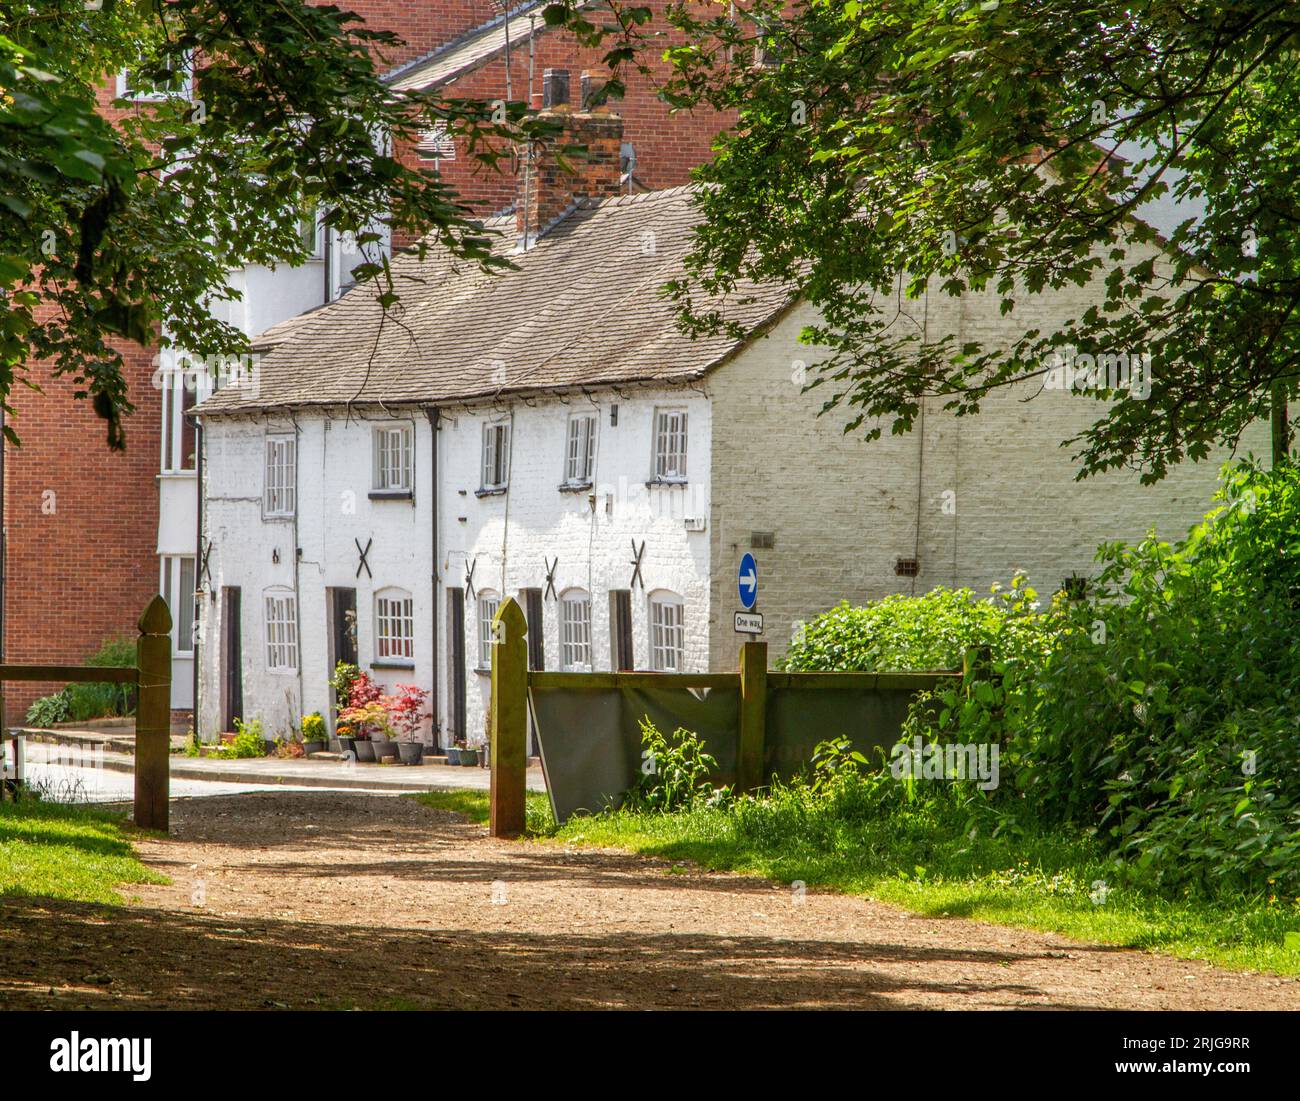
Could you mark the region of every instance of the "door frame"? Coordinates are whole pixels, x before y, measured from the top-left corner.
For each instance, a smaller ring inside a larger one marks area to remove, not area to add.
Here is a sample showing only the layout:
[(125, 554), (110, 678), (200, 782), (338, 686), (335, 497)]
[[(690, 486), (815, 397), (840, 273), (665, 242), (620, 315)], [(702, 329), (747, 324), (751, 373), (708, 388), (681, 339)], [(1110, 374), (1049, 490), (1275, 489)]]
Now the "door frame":
[(242, 671), (242, 592), (240, 586), (223, 586), (222, 591), (222, 626), (221, 651), (224, 674), (222, 678), (221, 710), (222, 732), (232, 732), (235, 728), (235, 720), (243, 720)]

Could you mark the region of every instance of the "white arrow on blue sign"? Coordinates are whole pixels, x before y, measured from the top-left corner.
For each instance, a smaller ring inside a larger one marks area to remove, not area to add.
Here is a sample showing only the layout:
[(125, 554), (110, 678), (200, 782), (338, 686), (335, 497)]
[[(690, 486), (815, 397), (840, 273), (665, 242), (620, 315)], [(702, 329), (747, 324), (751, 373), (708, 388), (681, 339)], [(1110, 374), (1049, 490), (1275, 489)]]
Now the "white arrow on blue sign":
[(738, 573), (738, 590), (740, 601), (745, 609), (752, 609), (757, 600), (758, 588), (758, 579), (756, 562), (752, 554), (747, 553), (742, 557)]

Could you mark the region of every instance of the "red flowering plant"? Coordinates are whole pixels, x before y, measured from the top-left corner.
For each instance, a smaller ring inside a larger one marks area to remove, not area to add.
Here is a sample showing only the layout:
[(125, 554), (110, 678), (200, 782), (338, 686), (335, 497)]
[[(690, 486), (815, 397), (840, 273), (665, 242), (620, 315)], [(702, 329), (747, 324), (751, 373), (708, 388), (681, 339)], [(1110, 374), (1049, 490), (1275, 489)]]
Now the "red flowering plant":
[(398, 732), (399, 739), (410, 741), (418, 740), (418, 730), (425, 720), (432, 716), (424, 710), (429, 692), (414, 685), (397, 684), (397, 694), (383, 697), (383, 702), (393, 728)]
[(340, 731), (349, 731), (352, 736), (362, 739), (369, 739), (375, 734), (391, 734), (393, 724), (381, 688), (364, 672), (358, 672), (348, 687), (347, 705), (340, 709), (338, 719)]

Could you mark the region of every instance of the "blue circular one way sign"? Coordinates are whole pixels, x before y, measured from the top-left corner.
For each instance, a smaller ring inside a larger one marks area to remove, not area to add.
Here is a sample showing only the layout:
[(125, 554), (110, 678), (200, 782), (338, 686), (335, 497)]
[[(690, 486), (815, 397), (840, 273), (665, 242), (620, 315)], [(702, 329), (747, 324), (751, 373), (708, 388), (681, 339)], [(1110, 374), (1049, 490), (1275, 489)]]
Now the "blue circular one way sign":
[(738, 590), (740, 601), (745, 609), (752, 609), (757, 600), (758, 586), (758, 578), (756, 562), (752, 554), (747, 553), (742, 557), (738, 573)]

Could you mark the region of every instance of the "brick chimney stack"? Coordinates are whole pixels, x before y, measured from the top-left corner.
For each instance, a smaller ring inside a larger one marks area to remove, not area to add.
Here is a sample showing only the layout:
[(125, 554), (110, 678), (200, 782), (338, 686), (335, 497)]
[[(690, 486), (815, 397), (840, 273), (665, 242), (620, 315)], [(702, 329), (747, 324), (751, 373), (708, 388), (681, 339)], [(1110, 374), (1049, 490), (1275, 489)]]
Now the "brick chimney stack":
[[(582, 73), (583, 110), (575, 111), (569, 101), (570, 82), (568, 69), (546, 69), (543, 75), (542, 107), (537, 117), (558, 119), (563, 129), (545, 145), (537, 144), (519, 171), (516, 199), (516, 222), (521, 247), (527, 248), (580, 198), (609, 198), (620, 194), (623, 120), (606, 108), (589, 109), (594, 86), (590, 73)], [(581, 146), (566, 158), (570, 170), (561, 167), (553, 157), (556, 147)]]

